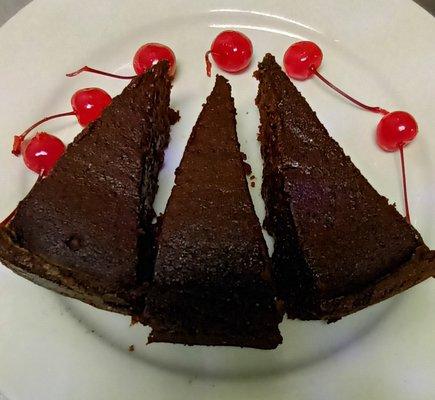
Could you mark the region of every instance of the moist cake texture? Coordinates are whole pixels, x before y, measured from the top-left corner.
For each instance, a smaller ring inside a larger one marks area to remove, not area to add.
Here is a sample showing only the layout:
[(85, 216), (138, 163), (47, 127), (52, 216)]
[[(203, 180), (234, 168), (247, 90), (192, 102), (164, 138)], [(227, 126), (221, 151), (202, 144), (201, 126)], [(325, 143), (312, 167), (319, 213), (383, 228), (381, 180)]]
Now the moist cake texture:
[(92, 123), (81, 132), (70, 145), (49, 176), (36, 184), (24, 200), (20, 202), (15, 217), (9, 225), (0, 231), (0, 259), (15, 272), (41, 285), (104, 309), (127, 313), (137, 312), (142, 308), (152, 270), (148, 258), (153, 238), (151, 224), (154, 214), (152, 206), (157, 189), (157, 176), (163, 162), (164, 150), (168, 143), (170, 122), (175, 117), (169, 105), (171, 83), (167, 75), (168, 66), (166, 62), (161, 62), (144, 74), (134, 78), (119, 96), (115, 97), (99, 119)]
[(261, 124), (259, 137), (264, 164), (262, 193), (265, 200), (267, 212), (265, 227), (275, 237), (275, 249), (273, 257), (274, 277), (281, 298), (285, 300), (288, 316), (306, 319), (326, 319), (331, 321), (389, 297), (410, 287), (435, 274), (435, 253), (428, 250), (418, 232), (368, 182), (335, 140), (330, 136), (309, 105), (279, 66), (272, 55), (267, 54), (255, 74), (260, 83), (256, 103), (259, 109)]
[(254, 210), (245, 175), (243, 161), (236, 133), (235, 109), (230, 86), (224, 77), (217, 76), (216, 83), (194, 127), (183, 156), (158, 234), (154, 277), (143, 318), (153, 329), (149, 337), (149, 342), (165, 342), (210, 345), (228, 345), (268, 349), (276, 347), (282, 341), (278, 328), (281, 317), (277, 310), (270, 274), (270, 262), (259, 222)]

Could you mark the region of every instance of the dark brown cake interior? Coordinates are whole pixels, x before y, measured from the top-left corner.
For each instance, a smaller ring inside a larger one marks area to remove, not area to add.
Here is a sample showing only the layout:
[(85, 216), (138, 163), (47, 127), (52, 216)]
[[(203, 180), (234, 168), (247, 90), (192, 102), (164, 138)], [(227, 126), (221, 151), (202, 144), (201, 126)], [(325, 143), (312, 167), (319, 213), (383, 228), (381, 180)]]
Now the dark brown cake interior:
[[(154, 214), (152, 206), (157, 188), (157, 177), (163, 162), (164, 151), (169, 139), (170, 116), (169, 101), (171, 83), (167, 75), (167, 62), (161, 62), (146, 73), (134, 79), (124, 90), (104, 111), (102, 117), (89, 125), (68, 147), (66, 152), (48, 177), (35, 185), (26, 198), (19, 204), (16, 215), (7, 231), (12, 241), (6, 240), (4, 230), (0, 256), (4, 262), (19, 273), (41, 284), (100, 307), (129, 313), (137, 302), (142, 303), (145, 288), (142, 284), (151, 276), (152, 268), (146, 260), (150, 239), (150, 225)], [(32, 262), (27, 262), (24, 249)]]
[(217, 75), (216, 84), (199, 117), (188, 142), (162, 222), (157, 242), (157, 252), (153, 285), (148, 297), (143, 320), (150, 324), (153, 330), (149, 338), (150, 342), (171, 342), (188, 344), (229, 345), (265, 348), (274, 348), (282, 341), (277, 327), (280, 317), (276, 309), (270, 278), (270, 264), (264, 240), (248, 189), (236, 132), (235, 110), (230, 85), (223, 77)]
[[(264, 161), (264, 171), (262, 191), (266, 203), (267, 213), (265, 224), (268, 231), (275, 237), (274, 274), (281, 295), (286, 300), (289, 315), (300, 317), (335, 319), (346, 310), (323, 310), (321, 302), (364, 291), (366, 298), (361, 295), (352, 309), (346, 309), (348, 313), (393, 294), (411, 285), (411, 281), (399, 289), (400, 283), (386, 295), (366, 289), (411, 260), (419, 247), (425, 247), (418, 233), (396, 210), (386, 199), (377, 193), (326, 130), (308, 104), (275, 61), (274, 56), (267, 54), (255, 74), (260, 83), (256, 102), (260, 111), (261, 124), (260, 131), (261, 149)], [(434, 273), (433, 255), (426, 250), (418, 255), (424, 259), (419, 269), (408, 267), (416, 283)]]

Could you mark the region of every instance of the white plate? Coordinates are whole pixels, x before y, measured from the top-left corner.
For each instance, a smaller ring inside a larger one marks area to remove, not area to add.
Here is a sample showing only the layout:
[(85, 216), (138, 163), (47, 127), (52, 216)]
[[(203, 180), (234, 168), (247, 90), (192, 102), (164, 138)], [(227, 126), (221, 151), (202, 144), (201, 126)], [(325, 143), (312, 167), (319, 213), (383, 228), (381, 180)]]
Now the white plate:
[[(173, 129), (156, 205), (157, 212), (163, 210), (173, 182), (173, 173), (182, 155), (183, 148), (203, 102), (214, 82), (205, 76), (203, 56), (215, 35), (224, 28), (237, 28), (248, 34), (254, 43), (255, 58), (248, 72), (229, 76), (238, 110), (238, 130), (242, 148), (247, 154), (256, 177), (262, 176), (257, 139), (258, 113), (254, 105), (257, 83), (251, 76), (257, 63), (268, 50), (280, 60), (288, 45), (301, 38), (317, 41), (324, 51), (323, 73), (362, 100), (391, 109), (405, 109), (414, 114), (420, 124), (420, 136), (406, 151), (412, 219), (429, 246), (435, 247), (434, 214), (435, 187), (433, 182), (435, 145), (433, 104), (435, 55), (433, 44), (435, 29), (434, 19), (411, 1), (337, 1), (328, 3), (317, 1), (179, 1), (175, 2), (74, 0), (39, 0), (32, 3), (0, 29), (0, 103), (1, 117), (0, 153), (1, 217), (5, 216), (29, 190), (35, 178), (10, 151), (12, 135), (43, 115), (69, 110), (69, 96), (80, 87), (99, 86), (116, 95), (126, 82), (90, 75), (67, 79), (62, 74), (85, 64), (120, 72), (131, 72), (131, 57), (143, 42), (158, 41), (170, 45), (178, 57), (178, 69), (171, 103), (181, 111), (182, 120)], [(148, 329), (137, 325), (130, 328), (128, 318), (101, 311), (42, 289), (0, 267), (0, 394), (12, 400), (37, 399), (237, 399), (433, 399), (435, 376), (435, 304), (434, 281), (427, 281), (401, 295), (330, 325), (317, 322), (285, 321), (281, 326), (285, 343), (274, 351), (228, 348), (187, 347), (163, 344), (145, 345)], [(376, 188), (403, 209), (398, 155), (383, 153), (374, 145), (373, 130), (379, 117), (355, 108), (314, 79), (297, 84), (329, 130)], [(80, 129), (72, 118), (48, 124), (44, 127), (69, 141)], [(258, 178), (256, 188), (252, 192), (259, 217), (264, 217), (264, 206), (259, 195), (260, 183)], [(135, 352), (127, 351), (130, 344), (135, 344)]]

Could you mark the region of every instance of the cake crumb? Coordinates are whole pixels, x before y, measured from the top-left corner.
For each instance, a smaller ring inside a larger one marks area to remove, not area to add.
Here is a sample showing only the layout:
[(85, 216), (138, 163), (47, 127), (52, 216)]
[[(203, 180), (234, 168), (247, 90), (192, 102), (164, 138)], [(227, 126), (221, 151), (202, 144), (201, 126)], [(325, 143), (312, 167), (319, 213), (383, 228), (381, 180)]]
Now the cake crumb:
[(133, 344), (129, 346), (128, 350), (129, 352), (133, 352), (135, 349), (134, 345)]
[(134, 315), (131, 317), (131, 321), (130, 326), (132, 326), (136, 324), (140, 321), (140, 316), (138, 315)]
[(172, 126), (180, 120), (180, 114), (178, 110), (173, 110), (171, 107), (169, 110), (169, 121)]
[[(245, 173), (247, 176), (252, 174), (252, 169), (250, 165), (250, 164), (245, 161), (246, 159), (246, 154), (245, 157), (243, 159), (243, 166)], [(242, 154), (244, 154), (243, 152)]]
[(255, 181), (251, 181), (250, 184), (253, 189), (255, 186)]

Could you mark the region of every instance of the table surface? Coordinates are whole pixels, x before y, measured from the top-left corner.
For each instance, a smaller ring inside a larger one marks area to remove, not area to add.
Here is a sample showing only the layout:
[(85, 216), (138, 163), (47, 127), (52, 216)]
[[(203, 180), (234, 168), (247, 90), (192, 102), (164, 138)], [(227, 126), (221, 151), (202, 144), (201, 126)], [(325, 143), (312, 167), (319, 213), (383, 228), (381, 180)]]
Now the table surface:
[[(2, 25), (22, 8), (33, 0), (2, 0), (0, 4), (0, 26)], [(435, 0), (414, 0), (421, 6), (434, 16), (435, 16)]]

